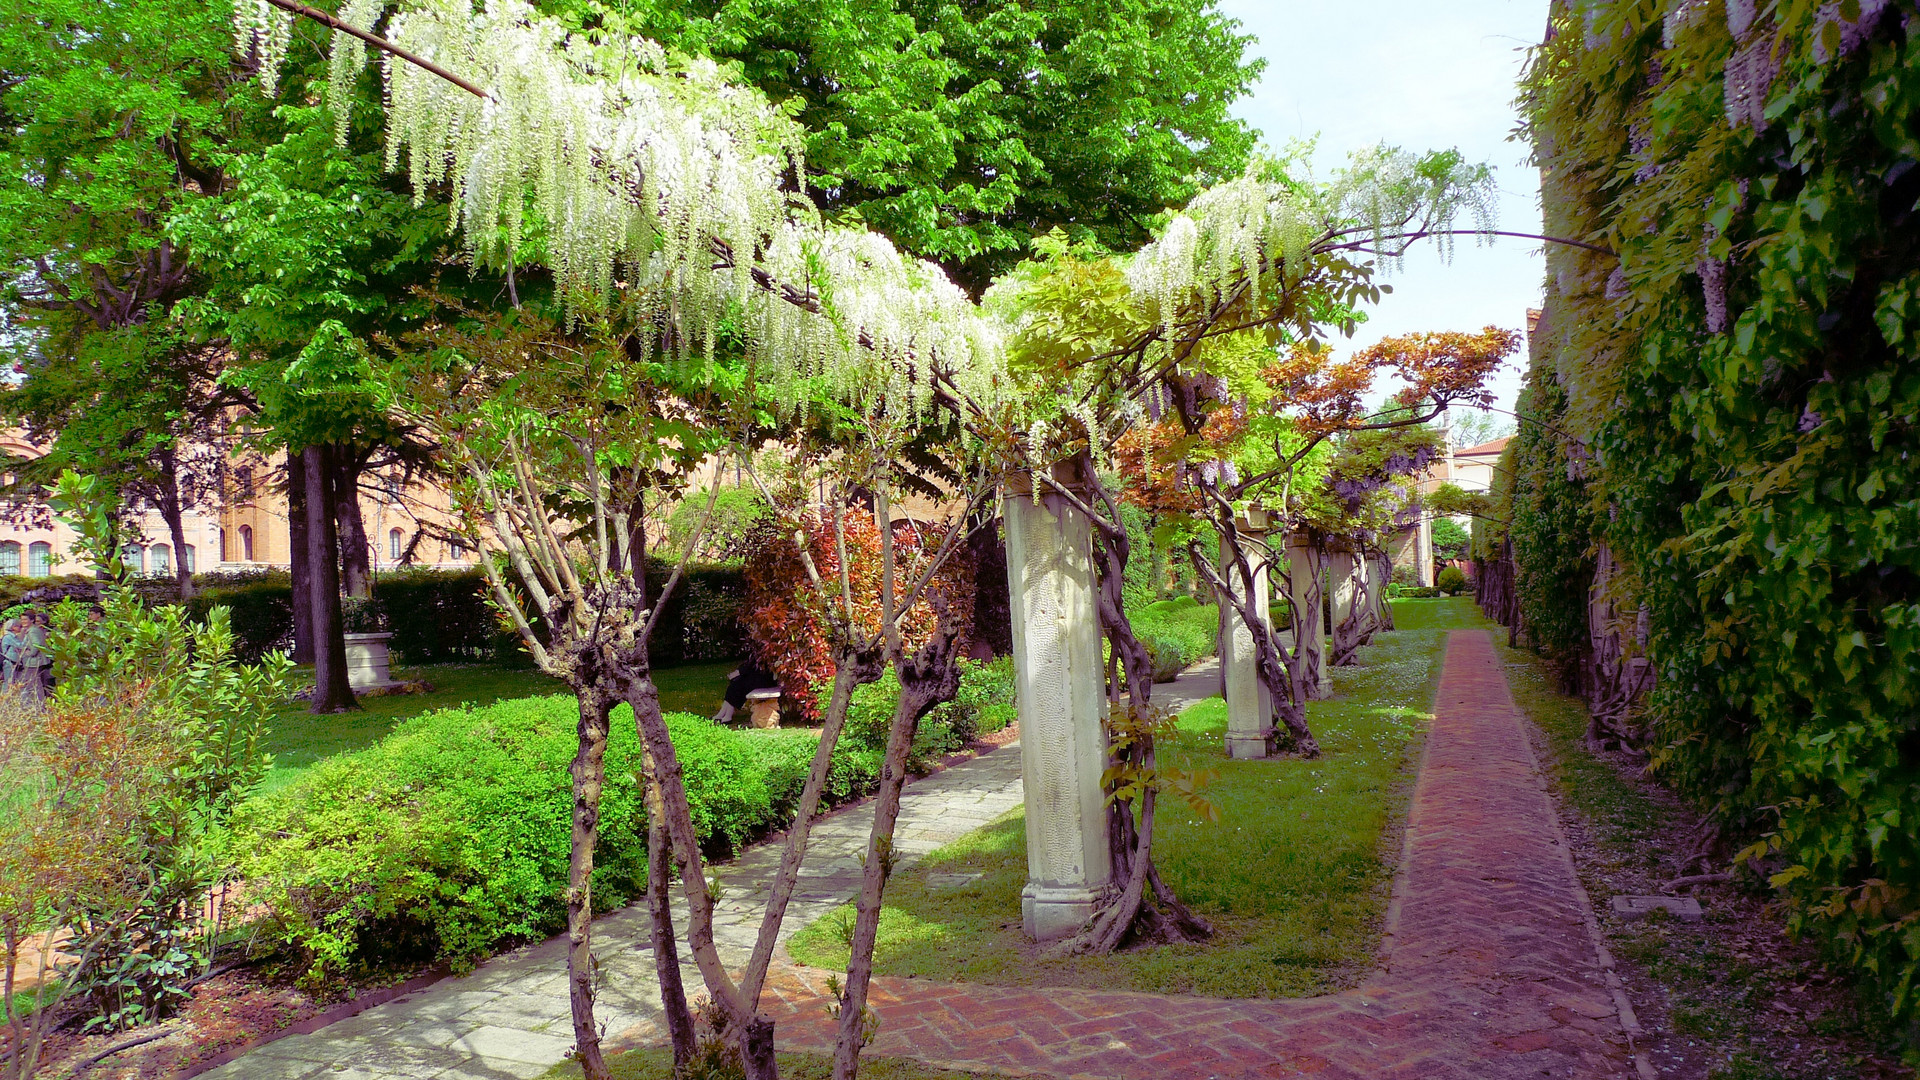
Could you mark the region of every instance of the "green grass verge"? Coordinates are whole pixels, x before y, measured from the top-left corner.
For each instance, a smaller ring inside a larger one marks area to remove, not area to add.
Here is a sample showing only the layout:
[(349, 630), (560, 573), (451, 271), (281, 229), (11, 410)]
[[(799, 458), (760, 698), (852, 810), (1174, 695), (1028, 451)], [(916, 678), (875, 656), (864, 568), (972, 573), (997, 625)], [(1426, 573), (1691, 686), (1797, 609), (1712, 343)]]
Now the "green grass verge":
[[(478, 665), (434, 665), (394, 670), (396, 680), (424, 679), (435, 688), (429, 693), (365, 698), (357, 712), (316, 716), (307, 711), (305, 702), (290, 702), (275, 715), (265, 749), (275, 756), (274, 767), (262, 782), (259, 791), (277, 790), (322, 758), (372, 745), (406, 719), (462, 704), (487, 705), (497, 701), (565, 692), (564, 684), (533, 669)], [(737, 660), (660, 669), (654, 673), (664, 712), (689, 712), (708, 716), (717, 709), (725, 689), (727, 673), (738, 665)]]
[[(1132, 949), (1107, 957), (1056, 957), (1028, 944), (1019, 926), (1020, 896), (1026, 877), (1024, 822), (1020, 811), (933, 853), (892, 879), (876, 954), (876, 973), (1016, 985), (1069, 986), (1232, 997), (1304, 997), (1352, 985), (1373, 966), (1397, 848), (1389, 827), (1403, 817), (1410, 789), (1410, 752), (1430, 713), (1447, 629), (1486, 625), (1464, 599), (1396, 602), (1397, 632), (1383, 635), (1362, 654), (1362, 665), (1335, 671), (1336, 699), (1309, 705), (1309, 721), (1326, 752), (1319, 760), (1228, 761), (1222, 755), (1226, 705), (1217, 699), (1188, 708), (1161, 753), (1179, 767), (1214, 772), (1204, 796), (1220, 810), (1219, 821), (1204, 821), (1179, 802), (1162, 802), (1154, 846), (1159, 867), (1175, 891), (1216, 926), (1217, 936), (1204, 944)], [(788, 944), (796, 960), (823, 968), (844, 968), (852, 909), (846, 906), (802, 930)], [(929, 875), (980, 874), (959, 887), (938, 887)]]
[[(858, 1072), (863, 1080), (985, 1080), (1005, 1074), (941, 1069), (904, 1058), (875, 1057), (862, 1055)], [(674, 1080), (670, 1050), (663, 1048), (644, 1048), (609, 1055), (609, 1071), (615, 1080)], [(832, 1060), (829, 1055), (808, 1053), (777, 1053), (780, 1076), (788, 1080), (831, 1080)], [(549, 1080), (563, 1080), (580, 1077), (583, 1073), (578, 1065), (570, 1061), (551, 1069), (545, 1076)]]

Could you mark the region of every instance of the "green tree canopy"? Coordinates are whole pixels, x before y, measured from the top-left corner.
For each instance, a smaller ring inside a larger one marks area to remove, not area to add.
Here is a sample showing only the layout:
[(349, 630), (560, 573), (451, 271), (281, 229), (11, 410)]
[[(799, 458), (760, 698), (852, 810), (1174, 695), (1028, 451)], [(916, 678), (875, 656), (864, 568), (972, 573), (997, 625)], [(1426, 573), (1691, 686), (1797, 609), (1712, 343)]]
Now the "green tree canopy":
[(760, 0), (722, 4), (707, 0), (559, 0), (542, 6), (582, 22), (645, 35), (677, 49), (739, 64), (745, 79), (788, 107), (805, 130), (806, 162), (816, 202), (829, 213), (866, 222), (912, 254), (939, 262), (975, 294), (1017, 261), (1030, 240), (1057, 227), (1113, 250), (1131, 250), (1150, 238), (1153, 219), (1166, 207), (1183, 205), (1208, 183), (1238, 174), (1255, 135), (1227, 110), (1257, 79), (1263, 64), (1244, 55), (1249, 38), (1211, 4), (1179, 0), (977, 0)]

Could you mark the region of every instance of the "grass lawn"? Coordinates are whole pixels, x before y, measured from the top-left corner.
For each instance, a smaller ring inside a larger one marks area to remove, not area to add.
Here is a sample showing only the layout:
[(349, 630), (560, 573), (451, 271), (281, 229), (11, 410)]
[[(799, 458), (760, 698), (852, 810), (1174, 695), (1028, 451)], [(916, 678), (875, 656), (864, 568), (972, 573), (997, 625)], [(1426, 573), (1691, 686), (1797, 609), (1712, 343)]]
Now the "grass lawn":
[[(474, 664), (395, 668), (394, 677), (401, 680), (424, 679), (434, 687), (431, 693), (365, 698), (358, 712), (319, 716), (308, 713), (304, 702), (288, 702), (276, 715), (266, 748), (275, 757), (274, 767), (262, 782), (262, 790), (276, 789), (322, 758), (368, 746), (388, 734), (401, 721), (436, 710), (465, 704), (483, 705), (507, 699), (567, 692), (564, 684), (533, 669)], [(718, 707), (726, 685), (726, 675), (738, 665), (736, 660), (659, 669), (655, 672), (664, 710), (710, 715)]]
[[(859, 1071), (862, 1080), (983, 1080), (1003, 1074), (940, 1069), (904, 1058), (861, 1056)], [(673, 1080), (671, 1050), (664, 1048), (644, 1048), (610, 1055), (608, 1061), (611, 1074), (616, 1080)], [(777, 1053), (780, 1075), (787, 1080), (831, 1080), (832, 1060), (829, 1055), (806, 1053)], [(581, 1077), (580, 1067), (568, 1061), (545, 1074), (549, 1080)]]
[[(1020, 892), (1027, 876), (1023, 818), (1019, 811), (938, 851), (892, 879), (876, 959), (876, 973), (1018, 985), (1068, 986), (1231, 997), (1305, 997), (1352, 985), (1373, 967), (1398, 844), (1391, 826), (1403, 819), (1411, 787), (1412, 751), (1429, 715), (1447, 628), (1487, 625), (1467, 598), (1395, 601), (1397, 632), (1379, 636), (1356, 667), (1335, 669), (1335, 699), (1309, 705), (1308, 718), (1325, 752), (1320, 760), (1230, 761), (1221, 756), (1226, 705), (1215, 698), (1181, 714), (1178, 734), (1161, 748), (1179, 766), (1215, 771), (1204, 795), (1221, 811), (1219, 822), (1205, 822), (1178, 802), (1161, 801), (1155, 844), (1157, 864), (1175, 891), (1213, 923), (1219, 934), (1208, 943), (1128, 950), (1109, 957), (1051, 957), (1027, 942), (1020, 929)], [(788, 948), (800, 962), (827, 968), (844, 968), (851, 906), (839, 909), (794, 936)], [(980, 878), (960, 887), (932, 887), (928, 874), (980, 873)]]

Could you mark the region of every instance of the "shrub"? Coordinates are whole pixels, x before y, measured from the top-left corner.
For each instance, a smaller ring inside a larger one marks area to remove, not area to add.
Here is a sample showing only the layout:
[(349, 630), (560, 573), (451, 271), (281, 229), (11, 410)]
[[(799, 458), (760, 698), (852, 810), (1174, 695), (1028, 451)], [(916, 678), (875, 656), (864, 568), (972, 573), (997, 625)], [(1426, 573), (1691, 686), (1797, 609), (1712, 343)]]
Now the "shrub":
[(1436, 517), (1430, 524), (1433, 553), (1436, 560), (1449, 561), (1466, 557), (1471, 541), (1467, 530), (1449, 517)]
[(373, 599), (386, 628), (394, 634), (390, 645), (409, 664), (421, 664), (499, 660), (521, 655), (517, 640), (503, 628), (488, 599), (488, 586), (482, 570), (452, 572), (415, 569), (379, 576), (373, 584)]
[[(1016, 716), (1011, 656), (985, 662), (964, 660), (960, 662), (960, 685), (954, 699), (936, 706), (923, 718), (908, 760), (909, 770), (925, 770), (932, 758), (966, 748), (982, 734), (1003, 730)], [(860, 687), (854, 692), (842, 741), (844, 746), (872, 752), (877, 756), (883, 753), (900, 690), (897, 678), (890, 667), (878, 681)], [(826, 695), (828, 687), (816, 687), (817, 694)]]
[(1147, 650), (1153, 663), (1155, 682), (1169, 682), (1187, 667), (1217, 650), (1219, 610), (1216, 605), (1202, 605), (1189, 596), (1155, 603), (1127, 612), (1136, 637)]
[(1466, 590), (1467, 580), (1464, 573), (1459, 567), (1447, 566), (1438, 573), (1436, 580), (1436, 589), (1448, 595), (1455, 595)]
[[(572, 797), (568, 768), (576, 747), (577, 703), (569, 696), (547, 696), (445, 710), (410, 720), (372, 748), (324, 760), (285, 788), (250, 799), (236, 809), (226, 848), (250, 886), (250, 900), (266, 908), (268, 937), (301, 955), (313, 980), (362, 970), (387, 959), (445, 959), (463, 966), (502, 942), (554, 932), (563, 925)], [(816, 742), (805, 732), (741, 732), (689, 714), (672, 714), (667, 719), (683, 769), (694, 824), (710, 854), (722, 855), (769, 830), (789, 824)], [(637, 742), (631, 712), (623, 705), (615, 711), (609, 740), (594, 881), (595, 909), (610, 910), (643, 891), (646, 873), (646, 812), (635, 777)], [(856, 749), (837, 753), (827, 792), (828, 804), (867, 793), (878, 776), (878, 756)]]
[[(752, 534), (749, 554), (743, 567), (746, 586), (741, 624), (755, 657), (774, 675), (808, 718), (820, 717), (819, 692), (834, 675), (822, 599), (812, 585), (793, 541), (794, 525), (765, 518)], [(853, 603), (853, 619), (862, 633), (877, 633), (880, 619), (881, 537), (872, 517), (852, 512), (844, 519), (848, 587)], [(934, 623), (931, 593), (943, 593), (951, 615), (971, 626), (975, 581), (970, 549), (962, 547), (944, 562), (929, 589), (901, 621), (901, 632), (910, 649), (930, 638)], [(891, 523), (900, 581), (913, 581), (943, 538), (936, 528), (923, 529), (906, 522)], [(837, 580), (840, 574), (835, 533), (831, 524), (807, 517), (799, 527), (809, 535), (808, 548), (823, 581)]]

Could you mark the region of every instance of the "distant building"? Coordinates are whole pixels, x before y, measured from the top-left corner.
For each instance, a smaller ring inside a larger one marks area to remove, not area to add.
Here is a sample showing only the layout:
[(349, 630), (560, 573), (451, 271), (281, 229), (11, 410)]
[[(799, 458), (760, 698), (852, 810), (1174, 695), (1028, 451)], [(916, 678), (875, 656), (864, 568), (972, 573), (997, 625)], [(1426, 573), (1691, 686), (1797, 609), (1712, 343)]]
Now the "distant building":
[[(138, 512), (139, 537), (123, 552), (123, 559), (136, 574), (171, 578), (182, 563), (191, 572), (287, 567), (291, 564), (283, 454), (268, 458), (250, 453), (234, 454), (216, 504), (192, 508), (183, 515), (185, 543), (177, 550), (162, 514), (150, 508)], [(398, 469), (373, 470), (362, 474), (359, 504), (369, 550), (369, 565), (376, 573), (410, 567), (460, 570), (478, 565), (473, 547), (447, 539), (452, 521), (447, 493), (434, 485), (403, 481)], [(75, 535), (44, 503), (17, 504), (0, 517), (0, 574), (39, 577), (90, 572), (73, 554)], [(0, 432), (0, 452), (17, 459), (37, 457), (46, 452), (16, 431)]]

